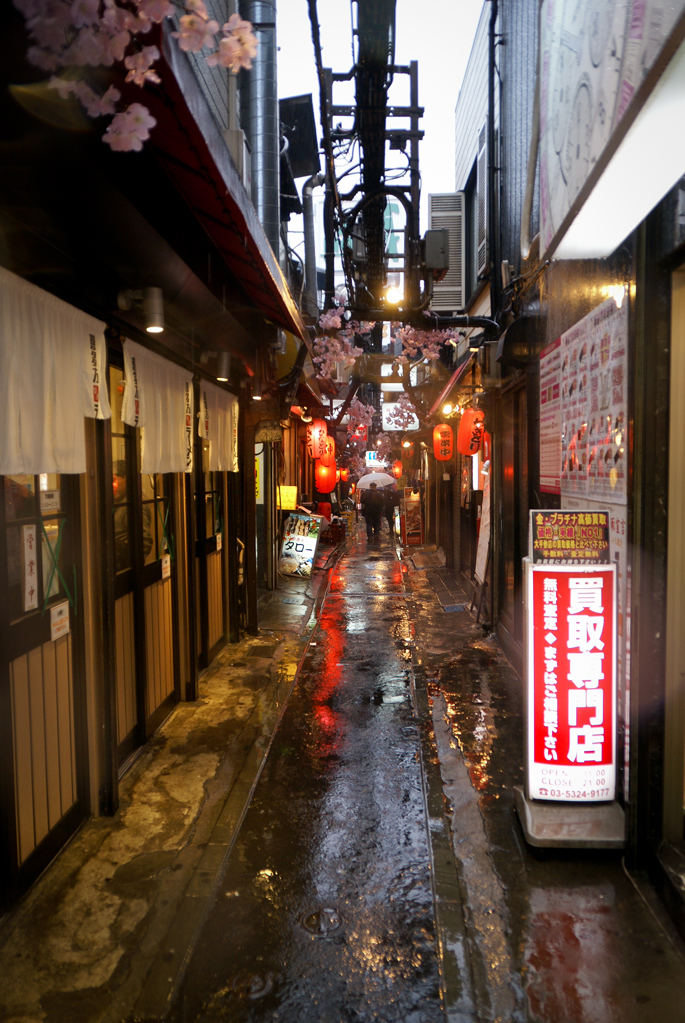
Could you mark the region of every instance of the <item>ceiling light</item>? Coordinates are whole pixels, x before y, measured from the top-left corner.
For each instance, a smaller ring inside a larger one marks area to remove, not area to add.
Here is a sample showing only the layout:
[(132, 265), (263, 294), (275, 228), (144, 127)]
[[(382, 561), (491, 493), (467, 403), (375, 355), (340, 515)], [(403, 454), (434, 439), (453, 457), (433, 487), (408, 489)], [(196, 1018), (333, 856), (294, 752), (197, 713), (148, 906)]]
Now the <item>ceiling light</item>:
[(225, 351), (220, 351), (217, 356), (217, 367), (216, 380), (223, 382), (228, 382), (230, 373), (231, 356), (229, 352)]
[(164, 329), (164, 307), (163, 292), (161, 288), (155, 287), (144, 288), (142, 292), (143, 310), (146, 331), (150, 333), (161, 333)]
[(262, 388), (261, 379), (255, 375), (252, 379), (252, 399), (260, 401), (262, 400)]

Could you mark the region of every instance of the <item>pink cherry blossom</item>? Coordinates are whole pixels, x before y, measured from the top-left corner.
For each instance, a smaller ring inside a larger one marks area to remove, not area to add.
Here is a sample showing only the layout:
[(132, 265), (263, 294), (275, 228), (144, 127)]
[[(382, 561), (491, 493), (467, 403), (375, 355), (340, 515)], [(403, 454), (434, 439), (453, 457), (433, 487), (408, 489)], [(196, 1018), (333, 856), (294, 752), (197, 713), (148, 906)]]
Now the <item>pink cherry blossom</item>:
[(241, 49), (240, 44), (236, 38), (230, 35), (222, 38), (219, 42), (218, 50), (206, 57), (206, 61), (208, 65), (213, 66), (219, 64), (234, 71), (236, 74), (239, 69), (239, 65)]
[(199, 16), (205, 20), (209, 20), (209, 15), (204, 0), (185, 0), (184, 5), (186, 9)]
[(337, 310), (332, 309), (322, 315), (319, 320), (319, 325), (322, 330), (340, 329), (342, 325), (341, 312)]
[(88, 106), (84, 102), (88, 115), (92, 117), (96, 117), (108, 115), (114, 115), (116, 112), (116, 105), (121, 97), (121, 93), (114, 86), (110, 86), (102, 96), (95, 96)]
[(73, 25), (77, 28), (88, 25), (96, 24), (99, 20), (99, 0), (74, 0), (71, 6), (71, 16)]
[(175, 12), (174, 4), (169, 0), (136, 0), (139, 11), (149, 22), (160, 23), (166, 18), (172, 17)]
[(126, 77), (126, 81), (132, 81), (139, 86), (143, 86), (147, 80), (158, 84), (161, 80), (155, 71), (150, 70), (151, 64), (160, 57), (159, 49), (155, 46), (147, 46), (137, 53), (127, 56), (124, 60), (125, 67), (129, 69)]
[(155, 126), (156, 121), (142, 104), (133, 103), (125, 111), (115, 114), (102, 139), (115, 151), (141, 151), (142, 143), (149, 138), (150, 129)]
[(214, 37), (218, 30), (218, 23), (213, 20), (207, 21), (198, 15), (193, 14), (182, 16), (179, 21), (180, 31), (171, 34), (179, 40), (179, 47), (184, 51), (198, 52), (206, 47), (211, 47), (214, 43)]

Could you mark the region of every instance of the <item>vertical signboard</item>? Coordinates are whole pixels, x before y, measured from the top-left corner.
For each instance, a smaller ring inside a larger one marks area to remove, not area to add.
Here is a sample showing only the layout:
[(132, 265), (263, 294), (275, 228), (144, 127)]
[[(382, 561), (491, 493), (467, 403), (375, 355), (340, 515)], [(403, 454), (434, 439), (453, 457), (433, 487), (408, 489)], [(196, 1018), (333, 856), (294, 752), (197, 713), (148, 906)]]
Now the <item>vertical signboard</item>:
[(286, 519), (283, 527), (284, 535), (279, 562), (279, 572), (284, 575), (307, 577), (311, 576), (314, 561), (321, 530), (322, 516), (310, 516), (293, 511)]
[(423, 524), (420, 494), (414, 492), (413, 488), (405, 488), (403, 498), (402, 542), (406, 545), (419, 545), (423, 543)]
[(601, 802), (614, 800), (616, 784), (616, 634), (615, 567), (611, 565), (544, 565), (527, 560), (527, 705), (527, 771), (528, 797), (534, 799), (579, 802)]
[(561, 339), (557, 339), (545, 348), (540, 354), (540, 492), (561, 494)]

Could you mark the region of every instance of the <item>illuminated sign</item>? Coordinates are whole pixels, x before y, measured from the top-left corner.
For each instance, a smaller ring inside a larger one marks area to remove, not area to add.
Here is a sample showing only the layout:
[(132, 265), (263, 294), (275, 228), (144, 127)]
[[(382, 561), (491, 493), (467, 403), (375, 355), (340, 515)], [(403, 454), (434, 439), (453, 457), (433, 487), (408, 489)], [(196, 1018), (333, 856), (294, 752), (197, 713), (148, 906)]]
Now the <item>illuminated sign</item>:
[(279, 562), (279, 572), (284, 575), (307, 577), (311, 575), (320, 533), (322, 520), (321, 516), (309, 516), (298, 513), (291, 513), (284, 523), (284, 535)]
[(533, 562), (545, 564), (610, 564), (610, 516), (608, 511), (574, 511), (540, 510), (530, 512), (531, 530), (531, 546)]
[(527, 628), (527, 779), (529, 799), (577, 802), (601, 802), (615, 799), (616, 751), (616, 566), (535, 565), (526, 559)]

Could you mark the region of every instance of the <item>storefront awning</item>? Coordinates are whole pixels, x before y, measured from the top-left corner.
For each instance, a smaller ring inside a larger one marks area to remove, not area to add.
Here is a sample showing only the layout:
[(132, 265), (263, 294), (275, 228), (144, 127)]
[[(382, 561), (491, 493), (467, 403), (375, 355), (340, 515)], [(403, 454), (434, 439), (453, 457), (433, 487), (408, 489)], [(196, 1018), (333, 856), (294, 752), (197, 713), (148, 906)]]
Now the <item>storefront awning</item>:
[(219, 130), (209, 111), (185, 54), (175, 45), (170, 45), (166, 31), (161, 41), (162, 58), (155, 67), (163, 80), (158, 87), (146, 89), (145, 102), (158, 124), (148, 144), (241, 285), (258, 310), (268, 319), (303, 339), (307, 337), (306, 328), (273, 252)]

